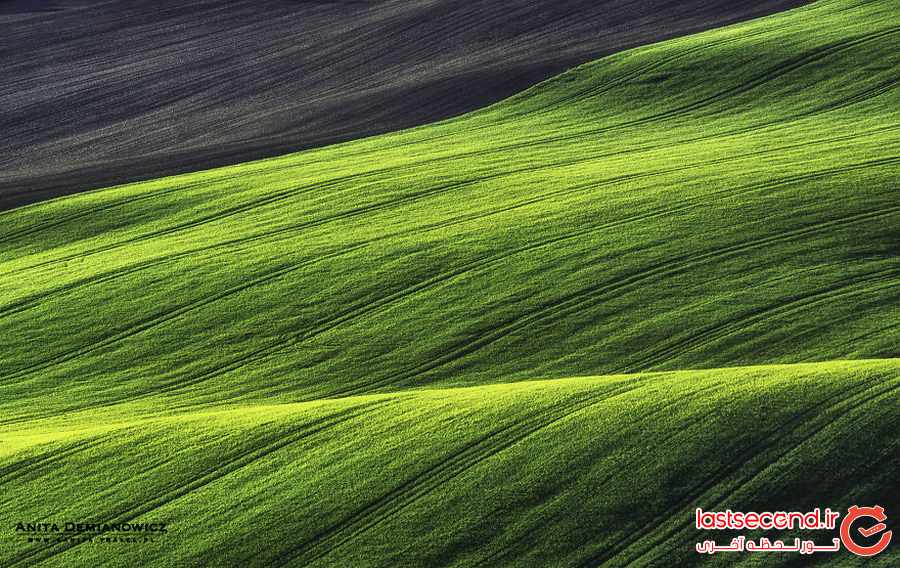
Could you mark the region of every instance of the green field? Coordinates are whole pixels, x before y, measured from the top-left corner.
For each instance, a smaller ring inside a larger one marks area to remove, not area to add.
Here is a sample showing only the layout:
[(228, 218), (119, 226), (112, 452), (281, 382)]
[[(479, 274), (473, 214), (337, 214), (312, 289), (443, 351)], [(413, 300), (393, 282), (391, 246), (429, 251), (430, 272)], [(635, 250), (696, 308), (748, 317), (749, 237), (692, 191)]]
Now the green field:
[[(116, 565), (200, 566), (310, 564), (341, 566), (500, 565), (510, 563), (527, 566), (626, 564), (674, 565), (698, 560), (692, 544), (699, 538), (690, 518), (694, 508), (746, 502), (776, 510), (786, 505), (805, 507), (877, 497), (885, 487), (896, 487), (896, 410), (900, 397), (896, 364), (884, 362), (851, 362), (540, 381), (451, 389), (430, 389), (293, 404), (249, 404), (184, 413), (166, 413), (142, 405), (76, 414), (54, 422), (56, 443), (15, 453), (16, 463), (0, 470), (0, 481), (34, 518), (168, 521), (173, 531), (154, 544), (117, 550)], [(110, 560), (109, 544), (24, 548), (3, 555), (14, 566), (49, 557), (65, 565), (98, 565)], [(46, 441), (46, 423), (22, 424), (8, 441), (22, 447)], [(885, 448), (858, 447), (857, 437), (889, 442)]]
[[(896, 499), (900, 466), (900, 254), (900, 28), (895, 1), (822, 0), (802, 9), (617, 54), (572, 70), (492, 107), (435, 125), (264, 161), (97, 191), (0, 214), (0, 528), (43, 519), (169, 521), (172, 532), (157, 544), (117, 548), (115, 565), (523, 566), (674, 565), (696, 563), (693, 508), (836, 508)], [(25, 544), (0, 533), (0, 566), (25, 566), (49, 557), (48, 565), (83, 566), (111, 563), (109, 549), (93, 544)], [(817, 561), (850, 566), (856, 558), (842, 552)], [(716, 558), (755, 566), (758, 558)], [(874, 562), (897, 565), (892, 551)], [(768, 562), (797, 563), (783, 554)]]

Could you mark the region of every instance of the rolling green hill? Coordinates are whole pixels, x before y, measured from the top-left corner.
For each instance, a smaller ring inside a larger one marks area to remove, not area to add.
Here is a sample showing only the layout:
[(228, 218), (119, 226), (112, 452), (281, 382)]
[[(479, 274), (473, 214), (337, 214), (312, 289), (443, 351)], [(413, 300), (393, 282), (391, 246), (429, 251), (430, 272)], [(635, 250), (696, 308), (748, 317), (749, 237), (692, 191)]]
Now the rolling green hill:
[[(824, 0), (790, 12), (614, 55), (565, 73), (495, 106), (447, 122), (274, 159), (94, 192), (0, 213), (0, 500), (38, 518), (167, 519), (174, 530), (159, 546), (122, 547), (121, 558), (164, 566), (219, 565), (555, 565), (697, 563), (690, 514), (694, 506), (775, 507), (842, 506), (896, 495), (900, 321), (900, 28), (894, 1)], [(100, 545), (22, 545), (0, 539), (0, 565), (19, 566), (47, 557), (63, 565), (93, 564), (105, 558)], [(843, 553), (819, 562), (851, 563)]]
[[(167, 522), (172, 529), (152, 543), (118, 547), (114, 564), (107, 544), (89, 543), (22, 546), (23, 534), (0, 543), (4, 566), (22, 566), (49, 559), (48, 565), (270, 566), (573, 565), (677, 565), (699, 560), (693, 544), (702, 538), (692, 525), (693, 507), (711, 508), (738, 503), (776, 510), (880, 499), (884, 488), (896, 487), (898, 370), (893, 362), (850, 362), (540, 381), (451, 389), (431, 389), (294, 404), (252, 404), (175, 414), (139, 405), (114, 410), (82, 412), (56, 422), (59, 440), (0, 458), (4, 527), (23, 521), (6, 511), (13, 498), (16, 510), (32, 513), (27, 519), (91, 522)], [(38, 421), (20, 426), (10, 441), (27, 445), (48, 431), (47, 423)], [(857, 445), (858, 437), (887, 442), (886, 446)], [(825, 545), (833, 535), (809, 534)], [(889, 567), (891, 558), (884, 555), (874, 559)], [(849, 553), (832, 558), (849, 565)]]

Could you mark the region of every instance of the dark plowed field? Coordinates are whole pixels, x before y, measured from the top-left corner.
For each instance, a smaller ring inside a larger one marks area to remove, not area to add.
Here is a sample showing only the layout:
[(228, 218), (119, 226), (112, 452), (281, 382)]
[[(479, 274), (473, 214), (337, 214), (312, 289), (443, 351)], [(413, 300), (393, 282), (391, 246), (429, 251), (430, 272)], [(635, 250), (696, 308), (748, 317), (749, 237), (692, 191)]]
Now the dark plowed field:
[(430, 1), (146, 0), (0, 0), (0, 210), (76, 191), (253, 159), (428, 123), (493, 103), (563, 70), (610, 52), (773, 12), (804, 3), (800, 0), (654, 0), (635, 2), (624, 0), (434, 0)]

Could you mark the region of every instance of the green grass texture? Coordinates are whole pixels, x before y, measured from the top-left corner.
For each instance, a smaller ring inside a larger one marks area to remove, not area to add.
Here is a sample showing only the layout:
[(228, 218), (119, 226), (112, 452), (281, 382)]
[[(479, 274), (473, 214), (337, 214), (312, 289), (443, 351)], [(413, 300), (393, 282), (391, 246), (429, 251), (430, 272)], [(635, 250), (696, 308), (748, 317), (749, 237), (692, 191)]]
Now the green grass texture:
[[(900, 401), (900, 379), (894, 362), (868, 361), (657, 373), (535, 381), (446, 389), (426, 389), (289, 404), (246, 404), (186, 413), (138, 405), (77, 413), (53, 420), (53, 442), (46, 419), (0, 429), (0, 439), (13, 444), (13, 453), (0, 456), (0, 523), (5, 527), (37, 519), (94, 522), (168, 522), (171, 531), (152, 543), (135, 546), (88, 543), (22, 545), (21, 538), (0, 541), (2, 565), (115, 566), (510, 566), (686, 565), (703, 560), (693, 549), (702, 537), (691, 522), (695, 506), (717, 511), (736, 504), (764, 510), (803, 510), (883, 497), (884, 488), (896, 487), (896, 409)], [(846, 566), (855, 558), (846, 553), (824, 557)], [(866, 565), (895, 566), (884, 553)], [(805, 535), (826, 544), (832, 535), (815, 532)], [(859, 438), (888, 443), (859, 445)]]
[[(0, 526), (48, 518), (169, 520), (173, 533), (157, 546), (122, 547), (113, 561), (101, 546), (0, 542), (0, 566), (55, 565), (531, 566), (676, 565), (699, 563), (690, 515), (693, 507), (776, 508), (862, 504), (897, 493), (900, 314), (900, 24), (895, 1), (822, 0), (797, 10), (613, 55), (567, 72), (497, 105), (442, 123), (278, 158), (92, 192), (0, 213)], [(851, 566), (854, 557), (843, 553), (819, 562)]]

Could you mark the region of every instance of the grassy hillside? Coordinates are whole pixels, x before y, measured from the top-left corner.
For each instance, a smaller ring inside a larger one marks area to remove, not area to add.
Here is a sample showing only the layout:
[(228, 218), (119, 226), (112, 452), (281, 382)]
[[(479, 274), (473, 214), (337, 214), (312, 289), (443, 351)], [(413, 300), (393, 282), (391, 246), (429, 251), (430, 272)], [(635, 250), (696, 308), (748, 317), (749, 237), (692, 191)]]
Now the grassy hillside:
[[(696, 561), (688, 515), (693, 506), (840, 506), (897, 494), (897, 397), (900, 277), (900, 33), (893, 1), (830, 0), (782, 14), (615, 55), (575, 69), (490, 108), (440, 124), (260, 162), (92, 192), (0, 214), (0, 478), (4, 503), (35, 516), (166, 517), (188, 538), (122, 551), (166, 566), (225, 561), (334, 565), (564, 565)], [(0, 564), (26, 565), (63, 547), (24, 549), (3, 541)], [(53, 557), (61, 563), (103, 559), (103, 549), (82, 545)]]
[(0, 214), (0, 334), (3, 338), (1, 406), (12, 417), (33, 412), (31, 400), (47, 413), (162, 393), (202, 392), (218, 401), (262, 397), (296, 401), (397, 387), (478, 383), (538, 377), (895, 356), (898, 337), (900, 126), (897, 84), (900, 37), (889, 3), (838, 1), (615, 56), (575, 70), (492, 109), (436, 126), (261, 162), (98, 192)]
[[(81, 543), (22, 545), (23, 536), (0, 541), (3, 566), (26, 566), (49, 558), (48, 565), (268, 566), (581, 565), (679, 565), (697, 561), (692, 515), (694, 506), (717, 510), (730, 506), (809, 509), (883, 499), (883, 489), (893, 487), (900, 450), (896, 440), (900, 371), (894, 362), (856, 362), (555, 380), (453, 389), (434, 389), (283, 405), (249, 404), (179, 415), (137, 404), (121, 410), (77, 413), (57, 422), (61, 439), (0, 458), (0, 524), (13, 527), (20, 519), (169, 522), (171, 532), (141, 546), (119, 545), (112, 564), (109, 544)], [(0, 431), (1, 437), (26, 444), (47, 432), (47, 422), (38, 421)], [(826, 556), (826, 560), (849, 564), (849, 554)], [(892, 565), (884, 554), (869, 565)], [(831, 535), (809, 534), (824, 543)], [(858, 436), (874, 442), (860, 447)]]

